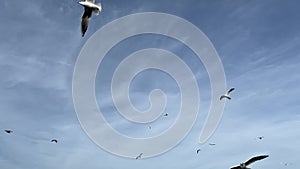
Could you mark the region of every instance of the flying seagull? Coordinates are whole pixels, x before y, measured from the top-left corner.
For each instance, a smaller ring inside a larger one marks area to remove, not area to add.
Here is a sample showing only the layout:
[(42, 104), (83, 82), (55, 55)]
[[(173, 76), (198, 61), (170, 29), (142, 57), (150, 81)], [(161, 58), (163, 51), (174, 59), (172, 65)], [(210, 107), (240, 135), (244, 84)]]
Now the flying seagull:
[(265, 137), (264, 136), (261, 136), (257, 137), (259, 140), (261, 140)]
[(9, 134), (13, 132), (12, 130), (4, 130), (5, 132)]
[(168, 113), (167, 113), (165, 114), (164, 115), (164, 116), (168, 116)]
[(140, 153), (136, 158), (137, 159), (141, 158), (143, 154), (144, 153)]
[(54, 139), (52, 139), (51, 142), (59, 143), (58, 142), (58, 140)]
[(209, 145), (213, 146), (217, 144), (214, 143), (209, 143)]
[(244, 163), (240, 163), (240, 165), (238, 166), (233, 167), (230, 169), (251, 169), (246, 167), (251, 164), (256, 161), (261, 160), (268, 157), (268, 155), (259, 155), (261, 156), (257, 156), (250, 159)]
[(201, 150), (202, 149), (197, 149), (196, 153), (198, 154)]
[(225, 94), (220, 97), (220, 101), (221, 100), (224, 98), (226, 98), (230, 100), (231, 99), (230, 94), (234, 89), (235, 91), (235, 88), (232, 88), (228, 90)]
[(84, 12), (82, 16), (81, 27), (82, 37), (84, 37), (86, 30), (87, 32), (88, 25), (92, 15), (92, 11), (93, 13), (94, 11), (95, 15), (99, 15), (100, 11), (101, 13), (102, 7), (101, 3), (95, 4), (95, 0), (84, 0), (86, 1), (82, 1), (78, 3), (84, 7)]

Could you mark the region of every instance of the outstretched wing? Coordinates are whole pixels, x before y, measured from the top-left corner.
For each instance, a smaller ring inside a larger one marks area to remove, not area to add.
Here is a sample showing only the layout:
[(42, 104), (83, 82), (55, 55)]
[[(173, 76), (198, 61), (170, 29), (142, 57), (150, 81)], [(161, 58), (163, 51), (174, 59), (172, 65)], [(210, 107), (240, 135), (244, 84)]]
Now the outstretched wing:
[(136, 158), (137, 159), (142, 158), (140, 157), (144, 154), (143, 153), (139, 154)]
[(95, 3), (95, 0), (85, 0), (88, 2)]
[(58, 141), (56, 139), (52, 139), (51, 142), (53, 142), (57, 143)]
[(260, 155), (262, 156), (257, 156), (250, 159), (246, 162), (245, 163), (246, 166), (250, 165), (250, 164), (259, 160), (261, 160), (268, 157), (268, 155)]
[(227, 95), (228, 95), (234, 90), (236, 89), (234, 88), (232, 88), (227, 91)]
[(12, 133), (14, 131), (10, 130), (3, 130), (7, 133)]
[(241, 167), (239, 166), (235, 166), (235, 167), (230, 168), (232, 169), (241, 169)]
[(229, 99), (230, 101), (231, 98), (227, 96), (223, 95), (220, 97), (220, 101), (221, 100), (225, 98)]
[(87, 7), (86, 8), (85, 6), (83, 15), (82, 17), (81, 26), (82, 38), (85, 34), (85, 33), (87, 30), (90, 18), (91, 18), (92, 13), (92, 9)]

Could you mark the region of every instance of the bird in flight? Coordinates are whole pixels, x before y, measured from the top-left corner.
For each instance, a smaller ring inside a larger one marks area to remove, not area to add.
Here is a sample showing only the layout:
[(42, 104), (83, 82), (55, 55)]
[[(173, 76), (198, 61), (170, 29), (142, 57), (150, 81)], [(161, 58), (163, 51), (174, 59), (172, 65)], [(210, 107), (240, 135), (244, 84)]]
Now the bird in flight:
[(257, 137), (259, 140), (261, 140), (265, 137), (264, 136), (261, 136)]
[(59, 143), (58, 142), (58, 140), (56, 139), (52, 139), (51, 142)]
[(213, 146), (217, 144), (214, 143), (209, 143), (209, 145)]
[(92, 15), (92, 12), (96, 13), (94, 14), (98, 16), (102, 9), (102, 7), (101, 3), (95, 4), (95, 0), (87, 0), (83, 1), (77, 2), (84, 7), (84, 12), (82, 16), (81, 27), (82, 37), (84, 37), (86, 30), (87, 32), (88, 25)]
[(197, 149), (196, 153), (198, 154), (201, 150), (202, 149)]
[(4, 130), (5, 132), (9, 134), (13, 132), (12, 130)]
[(231, 100), (230, 93), (234, 90), (236, 89), (234, 88), (232, 88), (228, 90), (225, 94), (220, 97), (220, 101), (221, 100), (225, 98), (229, 99), (230, 100)]
[(249, 169), (251, 168), (247, 168), (247, 166), (259, 160), (261, 160), (268, 157), (268, 155), (259, 155), (261, 156), (256, 156), (250, 159), (244, 163), (240, 163), (240, 165), (238, 166), (233, 167), (230, 169)]
[(168, 113), (167, 113), (163, 115), (166, 116), (164, 117), (168, 116)]
[(144, 153), (140, 153), (136, 158), (137, 159), (141, 158), (143, 154)]

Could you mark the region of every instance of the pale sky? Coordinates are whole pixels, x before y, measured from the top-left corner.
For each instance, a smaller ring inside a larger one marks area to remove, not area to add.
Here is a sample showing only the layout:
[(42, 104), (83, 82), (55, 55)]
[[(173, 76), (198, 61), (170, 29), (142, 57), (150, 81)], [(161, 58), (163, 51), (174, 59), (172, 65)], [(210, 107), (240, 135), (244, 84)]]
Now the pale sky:
[[(55, 168), (64, 169), (126, 169), (137, 168), (150, 169), (154, 168), (191, 169), (227, 169), (240, 163), (255, 155), (267, 154), (271, 156), (250, 166), (254, 169), (299, 169), (300, 141), (300, 106), (298, 96), (300, 92), (300, 47), (300, 3), (296, 0), (223, 0), (216, 1), (202, 0), (102, 0), (103, 10), (98, 17), (93, 15), (85, 37), (81, 38), (80, 25), (83, 8), (74, 0), (26, 0), (0, 0), (0, 79), (0, 130), (0, 169), (51, 169)], [(222, 119), (213, 136), (205, 144), (198, 144), (198, 138), (210, 106), (210, 86), (207, 73), (203, 65), (193, 52), (179, 42), (159, 35), (141, 35), (129, 38), (116, 45), (107, 55), (99, 67), (96, 82), (96, 94), (99, 106), (108, 123), (121, 133), (133, 137), (148, 137), (155, 136), (167, 129), (176, 121), (180, 100), (176, 83), (170, 76), (159, 71), (151, 70), (139, 74), (132, 82), (130, 89), (130, 98), (137, 109), (144, 110), (149, 106), (148, 97), (151, 90), (158, 88), (164, 91), (168, 98), (166, 110), (170, 115), (149, 124), (133, 124), (121, 118), (113, 105), (110, 94), (110, 85), (113, 72), (120, 61), (133, 52), (145, 48), (160, 48), (171, 51), (179, 56), (190, 67), (196, 78), (199, 88), (200, 98), (200, 113), (193, 128), (184, 140), (171, 150), (161, 155), (150, 158), (137, 160), (120, 157), (105, 151), (95, 144), (82, 129), (73, 106), (72, 91), (72, 78), (75, 63), (81, 49), (89, 38), (99, 29), (108, 23), (123, 16), (139, 12), (161, 12), (175, 15), (187, 20), (203, 31), (211, 41), (219, 55), (223, 64), (228, 87), (236, 87), (231, 100), (227, 101)], [(5, 134), (4, 129), (14, 130), (13, 134)], [(53, 138), (58, 139), (58, 144), (50, 143)], [(264, 135), (262, 141), (256, 138)], [(200, 148), (200, 154), (195, 152)], [(209, 143), (216, 143), (211, 147)]]

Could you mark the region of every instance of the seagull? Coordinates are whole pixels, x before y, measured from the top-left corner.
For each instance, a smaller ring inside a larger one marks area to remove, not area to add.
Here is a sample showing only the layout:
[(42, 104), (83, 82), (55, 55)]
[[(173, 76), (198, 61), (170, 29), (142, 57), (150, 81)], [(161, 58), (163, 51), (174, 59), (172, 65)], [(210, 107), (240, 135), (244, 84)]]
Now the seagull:
[(164, 115), (164, 116), (168, 116), (168, 113), (167, 113), (165, 114)]
[(209, 143), (209, 145), (213, 146), (217, 144), (214, 143)]
[(143, 154), (144, 153), (140, 153), (136, 158), (137, 159), (141, 158)]
[(58, 142), (58, 140), (54, 139), (52, 139), (51, 142), (59, 143)]
[(227, 94), (222, 95), (220, 98), (221, 101), (223, 98), (227, 98), (227, 99), (231, 100), (230, 93), (234, 90), (236, 89), (234, 88), (229, 89), (226, 93)]
[(261, 156), (257, 156), (250, 159), (244, 163), (240, 163), (240, 165), (238, 166), (233, 167), (230, 169), (249, 169), (251, 168), (247, 168), (247, 166), (254, 162), (255, 162), (259, 160), (261, 160), (268, 157), (268, 155), (259, 155)]
[(100, 11), (101, 13), (102, 7), (101, 3), (95, 4), (95, 0), (84, 0), (86, 1), (77, 2), (84, 7), (84, 12), (82, 16), (81, 27), (82, 37), (84, 37), (86, 30), (87, 32), (88, 25), (92, 15), (92, 11), (93, 13), (94, 11), (95, 15), (99, 15)]
[(198, 154), (201, 150), (202, 149), (197, 149), (196, 153)]
[(261, 136), (257, 137), (259, 140), (261, 140), (265, 137), (264, 136)]
[(13, 132), (12, 130), (4, 130), (5, 132), (9, 134)]

